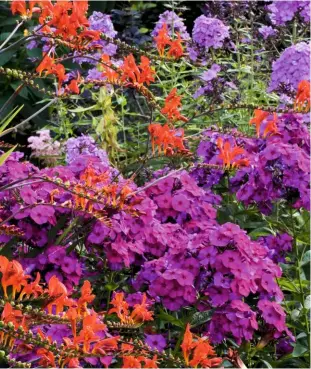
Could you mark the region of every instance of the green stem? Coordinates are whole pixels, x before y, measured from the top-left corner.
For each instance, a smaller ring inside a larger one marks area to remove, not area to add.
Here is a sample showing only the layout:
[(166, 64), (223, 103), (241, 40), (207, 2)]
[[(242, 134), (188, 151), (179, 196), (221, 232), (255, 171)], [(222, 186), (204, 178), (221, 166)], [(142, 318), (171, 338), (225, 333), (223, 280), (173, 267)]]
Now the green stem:
[(309, 322), (309, 318), (305, 311), (306, 311), (304, 294), (301, 277), (300, 272), (299, 252), (297, 242), (295, 227), (293, 215), (293, 210), (291, 207), (290, 211), (293, 240), (293, 247), (295, 254), (295, 263), (296, 277), (298, 278), (299, 284), (299, 293), (302, 305), (303, 305), (303, 311), (306, 328), (308, 339), (308, 345), (310, 351), (310, 339)]

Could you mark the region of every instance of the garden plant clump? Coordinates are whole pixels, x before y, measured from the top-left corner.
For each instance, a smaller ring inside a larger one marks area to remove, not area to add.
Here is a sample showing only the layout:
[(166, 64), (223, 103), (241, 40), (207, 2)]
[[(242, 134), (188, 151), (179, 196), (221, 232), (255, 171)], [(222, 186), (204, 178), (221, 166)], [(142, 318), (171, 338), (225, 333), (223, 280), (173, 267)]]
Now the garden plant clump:
[(0, 147), (0, 367), (27, 368), (310, 368), (310, 253), (309, 222), (310, 198), (310, 1), (244, 1), (168, 2), (130, 1), (109, 2), (78, 0), (13, 1), (0, 3)]

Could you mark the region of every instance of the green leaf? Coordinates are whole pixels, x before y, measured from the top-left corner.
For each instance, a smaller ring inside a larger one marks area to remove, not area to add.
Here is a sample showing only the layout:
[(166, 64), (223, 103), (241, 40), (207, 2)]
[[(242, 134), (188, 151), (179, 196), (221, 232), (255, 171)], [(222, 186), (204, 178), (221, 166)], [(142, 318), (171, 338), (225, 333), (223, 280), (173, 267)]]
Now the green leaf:
[(68, 109), (68, 111), (75, 113), (80, 113), (93, 110), (97, 110), (100, 108), (96, 105), (98, 104), (96, 104), (89, 107), (85, 107), (87, 108), (80, 107), (73, 109)]
[(263, 368), (273, 368), (269, 362), (265, 360), (261, 360), (260, 359), (261, 363), (265, 364), (263, 366)]
[(160, 309), (160, 313), (156, 316), (161, 320), (171, 323), (173, 325), (177, 326), (181, 328), (184, 328), (185, 325), (184, 322), (165, 312), (164, 310)]
[(6, 64), (7, 62), (11, 60), (15, 53), (15, 51), (11, 49), (11, 50), (6, 51), (0, 54), (0, 66), (2, 66)]
[[(16, 116), (21, 110), (24, 106), (25, 105), (23, 105), (16, 109), (12, 109), (14, 110), (8, 114), (2, 121), (1, 119), (0, 126), (0, 137), (1, 137), (6, 134), (4, 130)], [(2, 135), (1, 133), (4, 131), (4, 132)]]
[(308, 351), (308, 348), (304, 346), (299, 343), (297, 344), (296, 344), (293, 351), (291, 355), (293, 356), (291, 357), (299, 357), (303, 356), (304, 353)]
[(56, 225), (49, 230), (48, 235), (48, 241), (49, 243), (55, 239), (57, 235), (58, 232), (62, 229), (63, 229), (68, 217), (66, 216), (68, 215), (64, 215), (62, 216), (61, 216)]
[(13, 256), (13, 251), (12, 246), (14, 246), (17, 242), (18, 238), (17, 237), (13, 237), (10, 241), (5, 244), (5, 246), (0, 249), (0, 255), (6, 256), (8, 258), (12, 258)]
[(17, 146), (16, 144), (14, 147), (13, 147), (9, 150), (0, 156), (0, 166), (4, 164), (4, 163), (7, 159)]
[(104, 287), (107, 291), (112, 292), (110, 291), (115, 291), (119, 286), (118, 284), (113, 282), (108, 282), (110, 283), (106, 283)]
[(215, 309), (211, 309), (211, 310), (200, 312), (198, 312), (193, 315), (191, 320), (190, 323), (192, 327), (195, 327), (203, 324), (210, 320), (213, 314), (214, 310)]

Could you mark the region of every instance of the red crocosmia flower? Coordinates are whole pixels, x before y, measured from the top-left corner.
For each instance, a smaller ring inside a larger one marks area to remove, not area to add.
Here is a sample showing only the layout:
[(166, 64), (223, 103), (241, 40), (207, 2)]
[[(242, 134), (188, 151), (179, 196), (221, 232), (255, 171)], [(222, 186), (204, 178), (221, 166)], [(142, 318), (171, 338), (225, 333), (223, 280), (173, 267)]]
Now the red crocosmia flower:
[(183, 55), (183, 52), (182, 39), (179, 33), (177, 33), (177, 39), (170, 41), (170, 48), (168, 52), (168, 56), (173, 58), (178, 59)]
[(21, 326), (26, 331), (28, 331), (28, 329), (25, 323), (26, 323), (26, 318), (22, 311), (21, 310), (13, 309), (12, 305), (8, 302), (6, 302), (3, 309), (1, 316), (1, 320), (5, 322), (6, 323), (12, 322), (13, 323), (15, 328), (17, 328)]
[(190, 330), (190, 324), (188, 323), (184, 334), (184, 338), (181, 346), (184, 358), (186, 365), (196, 368), (200, 365), (201, 367), (206, 368), (210, 368), (219, 366), (223, 360), (221, 358), (217, 358), (214, 350), (206, 338), (203, 338), (193, 335)]
[(74, 79), (72, 80), (71, 80), (69, 84), (66, 86), (66, 90), (71, 92), (75, 94), (79, 94), (80, 90), (79, 91), (78, 80)]
[(33, 295), (36, 297), (38, 297), (43, 291), (42, 287), (39, 285), (40, 279), (40, 274), (41, 273), (37, 272), (36, 277), (36, 279), (32, 282), (28, 284), (25, 286), (24, 287), (19, 297), (19, 300), (21, 300), (25, 294), (27, 296)]
[(164, 151), (164, 154), (168, 154), (172, 155), (174, 153), (174, 149), (181, 151), (186, 150), (183, 143), (184, 139), (184, 133), (183, 129), (170, 129), (168, 125), (161, 126), (160, 124), (150, 124), (148, 128), (151, 138), (152, 150), (154, 154), (155, 150), (155, 146), (157, 146), (159, 152)]
[(217, 140), (217, 146), (220, 151), (219, 157), (223, 162), (224, 167), (228, 168), (233, 167), (237, 167), (242, 164), (246, 165), (249, 161), (241, 161), (235, 160), (237, 156), (239, 156), (243, 154), (245, 154), (245, 150), (242, 148), (238, 146), (233, 146), (233, 148), (228, 140), (224, 142), (222, 138), (220, 136)]
[(43, 71), (45, 71), (45, 75), (53, 74), (57, 77), (58, 81), (58, 89), (60, 90), (62, 84), (65, 80), (66, 79), (65, 68), (62, 64), (57, 64), (55, 63), (55, 59), (46, 54), (43, 59), (42, 61), (36, 69), (37, 72), (41, 75)]
[(64, 284), (59, 281), (57, 277), (54, 274), (49, 281), (48, 284), (48, 293), (51, 298), (53, 298), (53, 301), (48, 304), (47, 307), (49, 314), (51, 314), (53, 306), (56, 306), (56, 314), (63, 311), (63, 308), (66, 304), (66, 306), (70, 305), (70, 301), (67, 296), (67, 290)]
[(96, 41), (100, 40), (100, 36), (101, 32), (100, 31), (92, 30), (86, 30), (84, 31), (83, 31), (79, 34), (79, 38), (84, 41), (88, 39), (90, 41)]
[(120, 338), (120, 336), (116, 336), (112, 337), (103, 339), (96, 343), (95, 344), (92, 350), (92, 353), (97, 354), (105, 355), (110, 352), (114, 351), (118, 349), (118, 341)]
[(80, 364), (79, 359), (77, 358), (67, 357), (62, 363), (62, 367), (73, 368), (83, 368)]
[[(11, 10), (13, 15), (18, 14), (19, 14), (23, 17), (21, 18), (31, 18), (33, 13), (38, 13), (42, 10), (38, 7), (35, 7), (36, 4), (40, 2), (36, 1), (23, 1), (13, 0), (11, 4)], [(29, 9), (27, 9), (27, 2), (29, 5)]]
[(310, 110), (310, 83), (311, 82), (304, 80), (299, 83), (296, 97), (294, 105), (294, 108), (303, 111), (305, 110), (306, 112)]
[(122, 72), (121, 81), (127, 82), (131, 85), (136, 86), (145, 83), (148, 85), (154, 81), (154, 76), (155, 72), (150, 66), (150, 61), (147, 57), (143, 56), (141, 58), (141, 63), (137, 66), (133, 55), (131, 54), (124, 58), (124, 63), (120, 69)]
[(123, 364), (122, 368), (130, 369), (131, 368), (142, 368), (140, 360), (133, 356), (123, 356)]
[(141, 56), (141, 62), (139, 66), (140, 72), (139, 84), (140, 83), (145, 83), (149, 86), (150, 82), (154, 82), (154, 76), (155, 72), (154, 69), (152, 69), (150, 65), (150, 61), (147, 57), (143, 56)]
[(85, 280), (81, 289), (81, 296), (78, 300), (78, 308), (79, 314), (84, 314), (86, 313), (87, 303), (89, 303), (93, 301), (96, 295), (92, 294), (92, 290), (90, 282), (87, 280)]
[(124, 293), (122, 292), (120, 293), (115, 293), (114, 297), (111, 301), (110, 304), (114, 306), (113, 308), (108, 311), (108, 314), (116, 313), (119, 319), (123, 322), (125, 322), (129, 314), (129, 309), (128, 311), (129, 306), (127, 302), (124, 299)]
[(190, 330), (190, 324), (188, 323), (185, 331), (183, 341), (181, 345), (181, 347), (186, 365), (189, 365), (189, 359), (191, 351), (193, 347), (193, 336)]
[(106, 325), (101, 322), (97, 314), (93, 310), (91, 314), (91, 315), (86, 316), (83, 320), (83, 324), (82, 329), (77, 337), (76, 336), (75, 342), (78, 343), (83, 343), (83, 352), (88, 353), (90, 352), (90, 347), (91, 343), (94, 343), (100, 341), (100, 337), (96, 334), (97, 332), (102, 331), (106, 329)]
[(135, 323), (149, 321), (153, 320), (153, 316), (152, 318), (153, 312), (148, 311), (148, 306), (146, 302), (147, 298), (146, 294), (144, 293), (142, 298), (142, 302), (139, 304), (134, 305), (134, 309), (131, 314), (131, 317)]
[(273, 114), (273, 119), (268, 121), (266, 125), (263, 133), (263, 137), (266, 138), (269, 134), (272, 135), (276, 134), (278, 133), (277, 124), (276, 125), (278, 118), (276, 113)]
[(112, 64), (112, 62), (110, 60), (110, 56), (105, 54), (103, 55), (102, 55), (101, 59), (103, 63), (103, 71), (102, 76), (107, 78), (107, 81), (110, 83), (114, 84), (118, 84), (120, 79), (120, 73), (117, 72), (114, 68), (110, 67)]
[(154, 37), (154, 39), (156, 43), (159, 54), (162, 58), (164, 55), (165, 47), (166, 45), (170, 45), (170, 38), (169, 38), (167, 25), (164, 22), (161, 28), (158, 33), (158, 35)]
[(56, 368), (57, 366), (55, 362), (55, 357), (53, 353), (47, 349), (43, 348), (39, 348), (36, 353), (39, 357), (40, 358), (38, 363), (40, 367), (47, 368), (49, 367)]
[(7, 292), (7, 288), (12, 285), (12, 299), (15, 299), (16, 292), (20, 292), (22, 286), (24, 286), (27, 284), (27, 280), (31, 276), (25, 275), (21, 264), (15, 260), (9, 261), (5, 256), (0, 256), (0, 271), (2, 274), (1, 282), (3, 289), (5, 297), (8, 298)]
[(188, 119), (182, 115), (181, 114), (178, 109), (178, 108), (182, 107), (181, 100), (181, 96), (177, 96), (177, 90), (178, 89), (174, 88), (172, 90), (166, 98), (164, 108), (161, 109), (161, 113), (167, 116), (170, 121), (174, 122), (180, 120), (181, 120), (187, 123)]
[(265, 111), (259, 109), (255, 109), (254, 114), (255, 115), (254, 118), (251, 119), (249, 123), (250, 125), (254, 125), (256, 126), (256, 130), (257, 136), (258, 138), (260, 135), (260, 127), (263, 121), (269, 116), (269, 112), (265, 112)]
[(148, 358), (145, 357), (141, 358), (144, 362), (144, 368), (151, 368), (149, 369), (156, 368), (154, 369), (158, 368), (157, 361), (157, 355), (154, 355), (152, 359)]
[(124, 58), (123, 66), (120, 69), (123, 71), (121, 79), (123, 81), (127, 81), (127, 80), (133, 83), (138, 82), (140, 78), (140, 73), (139, 69), (136, 64), (134, 57), (132, 54), (131, 54)]

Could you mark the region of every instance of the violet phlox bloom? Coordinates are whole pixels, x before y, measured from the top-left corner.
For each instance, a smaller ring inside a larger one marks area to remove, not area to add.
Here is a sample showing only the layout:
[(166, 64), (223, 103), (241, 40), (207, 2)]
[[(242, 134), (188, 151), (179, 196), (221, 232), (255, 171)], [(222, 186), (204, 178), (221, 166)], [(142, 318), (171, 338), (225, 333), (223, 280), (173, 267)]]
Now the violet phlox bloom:
[(283, 25), (287, 22), (292, 20), (297, 13), (301, 17), (304, 22), (310, 23), (310, 1), (292, 1), (286, 0), (284, 1), (274, 1), (269, 5), (267, 7), (272, 23), (279, 26)]
[(211, 18), (201, 15), (195, 20), (193, 29), (192, 33), (193, 41), (197, 43), (198, 45), (207, 49), (211, 47), (215, 49), (221, 48), (225, 39), (229, 37), (229, 28), (223, 22), (216, 18)]
[(98, 148), (94, 140), (91, 136), (83, 135), (76, 138), (71, 138), (67, 140), (66, 147), (66, 160), (68, 164), (71, 164), (80, 154), (95, 156), (101, 159), (102, 163), (109, 165), (109, 160), (107, 154), (104, 150)]
[(277, 60), (273, 62), (272, 66), (272, 70), (270, 83), (268, 88), (268, 92), (276, 91), (280, 88), (281, 84), (287, 86), (292, 89), (294, 94), (296, 94), (299, 82), (303, 80), (310, 81), (310, 44), (305, 42), (300, 42), (285, 49)]
[(164, 336), (160, 334), (146, 334), (145, 337), (145, 342), (150, 348), (154, 350), (155, 349), (161, 352), (166, 348), (167, 344), (166, 340)]
[(277, 33), (277, 31), (273, 28), (270, 26), (263, 26), (259, 28), (258, 31), (260, 34), (265, 40), (269, 38), (270, 37), (275, 36)]

